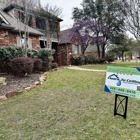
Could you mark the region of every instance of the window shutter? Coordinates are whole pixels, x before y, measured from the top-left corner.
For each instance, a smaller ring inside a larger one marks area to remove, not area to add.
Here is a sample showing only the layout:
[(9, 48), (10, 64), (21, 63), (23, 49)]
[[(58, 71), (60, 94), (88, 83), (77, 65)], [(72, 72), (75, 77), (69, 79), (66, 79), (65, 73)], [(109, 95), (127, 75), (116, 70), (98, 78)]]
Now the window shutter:
[(21, 42), (20, 37), (18, 37), (16, 38), (17, 42), (17, 46), (20, 47), (21, 47)]
[(79, 54), (81, 54), (81, 45), (79, 45)]
[(28, 48), (32, 49), (32, 41), (29, 37), (28, 40)]

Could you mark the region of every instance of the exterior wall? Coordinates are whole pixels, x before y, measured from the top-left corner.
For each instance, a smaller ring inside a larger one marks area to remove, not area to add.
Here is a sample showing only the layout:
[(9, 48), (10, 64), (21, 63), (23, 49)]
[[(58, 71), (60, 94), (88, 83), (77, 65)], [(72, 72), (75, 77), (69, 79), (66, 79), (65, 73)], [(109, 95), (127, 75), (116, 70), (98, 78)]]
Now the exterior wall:
[(32, 48), (38, 50), (40, 49), (39, 41), (39, 37), (35, 36), (31, 35), (33, 36), (28, 37), (32, 40)]
[(31, 27), (35, 29), (36, 29), (36, 20), (34, 16), (32, 16), (32, 23)]
[[(1, 30), (0, 33), (0, 46), (6, 46), (15, 45), (16, 46), (17, 45), (17, 41), (16, 37), (19, 37), (19, 34), (17, 33), (8, 32), (7, 30)], [(36, 49), (36, 50), (40, 49), (39, 42), (39, 37), (31, 35), (31, 36), (28, 37), (32, 40), (32, 48)]]
[(19, 14), (17, 10), (15, 8), (14, 11), (14, 17), (18, 19), (19, 18)]
[(61, 37), (60, 34), (60, 23), (58, 23), (57, 26), (57, 37), (59, 42), (61, 38), (59, 37)]
[(13, 33), (9, 33), (9, 32), (5, 30), (1, 30), (0, 33), (0, 46), (5, 46), (16, 45), (17, 43), (16, 38), (18, 35), (19, 34)]
[(72, 55), (71, 56), (72, 50), (72, 44), (61, 44), (63, 45), (59, 45), (58, 48), (58, 53), (57, 51), (58, 59), (58, 65), (60, 66), (71, 65), (71, 61)]
[[(88, 55), (92, 55), (96, 58), (98, 58), (98, 52), (85, 52), (86, 57)], [(102, 52), (100, 52), (100, 57), (102, 54)]]

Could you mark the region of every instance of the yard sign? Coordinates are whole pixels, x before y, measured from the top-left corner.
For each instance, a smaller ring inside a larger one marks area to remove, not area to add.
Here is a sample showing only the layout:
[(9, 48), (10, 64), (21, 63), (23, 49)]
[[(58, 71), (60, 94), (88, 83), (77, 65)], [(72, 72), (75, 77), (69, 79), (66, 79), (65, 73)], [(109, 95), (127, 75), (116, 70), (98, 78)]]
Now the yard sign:
[(140, 68), (130, 68), (122, 67), (108, 66), (107, 68), (106, 79), (104, 89), (105, 92), (109, 92), (115, 94), (121, 95), (129, 97), (140, 98)]

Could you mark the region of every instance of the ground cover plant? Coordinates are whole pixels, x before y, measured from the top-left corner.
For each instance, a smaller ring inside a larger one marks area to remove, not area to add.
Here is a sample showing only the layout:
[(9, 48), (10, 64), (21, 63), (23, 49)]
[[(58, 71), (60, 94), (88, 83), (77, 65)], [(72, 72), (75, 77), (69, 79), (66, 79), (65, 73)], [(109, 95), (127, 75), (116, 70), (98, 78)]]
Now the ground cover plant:
[[(119, 116), (113, 117), (114, 101), (114, 94), (105, 93), (103, 90), (105, 79), (105, 72), (93, 72), (79, 71), (66, 69), (62, 69), (57, 71), (48, 73), (47, 81), (40, 86), (27, 93), (22, 94), (0, 103), (0, 139), (5, 140), (32, 140), (74, 140), (127, 140), (129, 139), (134, 140), (138, 140), (140, 137), (139, 133), (140, 127), (140, 108), (139, 110), (140, 103), (140, 99), (129, 98), (128, 103), (128, 107), (127, 120), (125, 120)], [(130, 125), (130, 122), (134, 122), (135, 125)]]
[(106, 70), (107, 66), (113, 66), (126, 67), (140, 67), (140, 62), (118, 62), (120, 63), (116, 62), (114, 63), (107, 64), (103, 64), (89, 65), (83, 65), (79, 67), (87, 69), (93, 69)]

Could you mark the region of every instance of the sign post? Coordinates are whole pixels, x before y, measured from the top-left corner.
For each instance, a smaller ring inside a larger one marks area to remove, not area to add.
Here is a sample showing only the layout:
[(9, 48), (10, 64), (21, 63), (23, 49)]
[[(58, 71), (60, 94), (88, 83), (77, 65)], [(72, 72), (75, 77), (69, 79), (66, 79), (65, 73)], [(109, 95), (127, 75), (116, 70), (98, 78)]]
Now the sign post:
[[(140, 68), (132, 68), (122, 67), (108, 66), (107, 68), (106, 79), (104, 89), (105, 92), (107, 92), (111, 93), (116, 94), (115, 97), (114, 114), (114, 115), (118, 115), (122, 116), (126, 119), (127, 110), (128, 98), (128, 97), (139, 98), (140, 98)], [(122, 106), (123, 112), (123, 114), (118, 113), (118, 110), (120, 106)]]

